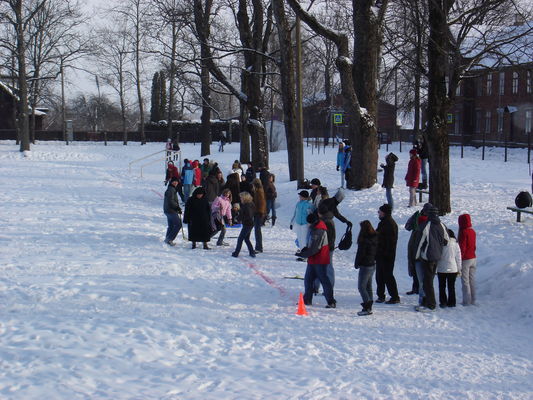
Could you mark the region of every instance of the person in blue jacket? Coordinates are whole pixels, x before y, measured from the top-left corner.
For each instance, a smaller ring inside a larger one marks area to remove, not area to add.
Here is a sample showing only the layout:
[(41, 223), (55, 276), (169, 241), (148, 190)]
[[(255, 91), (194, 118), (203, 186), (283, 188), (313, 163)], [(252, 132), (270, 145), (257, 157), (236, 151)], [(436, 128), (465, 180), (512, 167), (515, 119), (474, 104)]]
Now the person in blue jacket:
[(307, 216), (314, 211), (314, 207), (312, 203), (309, 198), (309, 193), (307, 190), (303, 190), (298, 193), (299, 197), (299, 200), (296, 204), (293, 216), (290, 222), (290, 229), (295, 231), (297, 236), (296, 243), (297, 247), (299, 250), (306, 246), (309, 232), (309, 226), (307, 222)]
[(341, 188), (345, 188), (345, 182), (344, 175), (345, 171), (344, 166), (344, 157), (345, 159), (344, 149), (345, 145), (344, 142), (339, 142), (338, 148), (336, 169), (337, 171), (341, 171)]
[(188, 159), (185, 159), (181, 174), (182, 183), (185, 203), (190, 196), (193, 184), (194, 175), (194, 171), (190, 162)]
[(342, 142), (344, 142), (344, 152), (343, 167), (342, 172), (344, 173), (344, 177), (346, 181), (346, 186), (348, 189), (352, 189), (351, 178), (352, 173), (351, 169), (351, 165), (352, 149), (350, 140), (346, 139)]

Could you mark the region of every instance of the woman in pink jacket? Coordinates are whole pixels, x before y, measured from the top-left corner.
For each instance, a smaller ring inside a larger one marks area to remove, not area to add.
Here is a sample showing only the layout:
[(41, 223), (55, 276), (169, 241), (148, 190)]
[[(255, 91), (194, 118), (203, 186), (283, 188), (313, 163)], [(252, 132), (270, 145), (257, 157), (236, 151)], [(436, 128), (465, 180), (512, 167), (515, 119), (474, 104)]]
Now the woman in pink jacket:
[(229, 244), (223, 241), (226, 233), (226, 230), (224, 218), (225, 216), (230, 226), (232, 223), (232, 215), (231, 210), (232, 206), (231, 202), (232, 198), (231, 189), (224, 189), (221, 195), (215, 198), (211, 206), (212, 226), (214, 232), (220, 232), (216, 245), (219, 246), (228, 246)]
[(408, 164), (408, 168), (407, 173), (405, 177), (406, 184), (409, 188), (409, 207), (415, 206), (417, 205), (416, 196), (416, 190), (419, 184), (421, 167), (421, 159), (418, 157), (416, 149), (411, 149), (409, 153), (410, 153), (410, 160)]

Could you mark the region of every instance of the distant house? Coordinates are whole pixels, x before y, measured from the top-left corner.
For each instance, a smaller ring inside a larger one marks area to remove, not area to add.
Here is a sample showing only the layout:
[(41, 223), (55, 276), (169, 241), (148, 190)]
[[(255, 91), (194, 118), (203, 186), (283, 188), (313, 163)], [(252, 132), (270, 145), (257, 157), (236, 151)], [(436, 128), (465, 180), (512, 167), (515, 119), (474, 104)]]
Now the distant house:
[[(15, 108), (19, 100), (16, 90), (13, 89), (4, 83), (0, 81), (0, 130), (12, 130), (16, 129), (14, 117), (15, 113)], [(44, 108), (36, 108), (34, 112), (35, 118), (35, 129), (38, 131), (43, 129), (43, 120), (48, 110)]]
[[(324, 100), (312, 104), (304, 105), (303, 111), (304, 127), (304, 138), (312, 138), (316, 137), (320, 138), (329, 137), (332, 130), (334, 137), (344, 138), (349, 136), (347, 116), (342, 107), (343, 100), (340, 94), (333, 97), (331, 106)], [(377, 128), (379, 133), (387, 133), (390, 138), (395, 131), (396, 111), (394, 106), (384, 101), (378, 100), (378, 109)]]

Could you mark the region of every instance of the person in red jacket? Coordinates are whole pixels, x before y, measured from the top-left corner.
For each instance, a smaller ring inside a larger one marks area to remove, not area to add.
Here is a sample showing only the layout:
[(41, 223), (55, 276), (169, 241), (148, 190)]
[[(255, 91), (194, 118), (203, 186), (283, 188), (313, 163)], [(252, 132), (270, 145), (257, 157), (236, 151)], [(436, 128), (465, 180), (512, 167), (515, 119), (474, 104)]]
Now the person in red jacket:
[(415, 206), (417, 205), (416, 196), (416, 190), (419, 184), (421, 167), (421, 159), (418, 157), (416, 149), (411, 149), (409, 153), (410, 153), (410, 160), (408, 164), (408, 168), (407, 173), (405, 177), (406, 184), (409, 188), (409, 207)]
[(313, 297), (313, 284), (316, 278), (319, 279), (324, 291), (324, 295), (328, 303), (326, 308), (336, 308), (336, 301), (333, 296), (333, 287), (327, 273), (327, 267), (330, 262), (330, 253), (328, 243), (327, 228), (324, 222), (318, 218), (317, 213), (312, 213), (307, 216), (307, 221), (310, 225), (310, 235), (306, 246), (299, 252), (295, 256), (306, 258), (308, 263), (304, 279), (305, 292), (303, 297), (305, 305), (311, 305)]
[(459, 230), (458, 237), (458, 241), (461, 252), (462, 264), (461, 274), (463, 306), (474, 305), (476, 304), (475, 281), (475, 273), (477, 265), (476, 256), (476, 233), (472, 226), (470, 214), (463, 214), (458, 217)]
[(192, 162), (193, 174), (194, 172), (193, 179), (193, 184), (192, 182), (194, 188), (201, 186), (202, 178), (202, 172), (200, 168), (199, 167), (199, 160), (195, 160)]

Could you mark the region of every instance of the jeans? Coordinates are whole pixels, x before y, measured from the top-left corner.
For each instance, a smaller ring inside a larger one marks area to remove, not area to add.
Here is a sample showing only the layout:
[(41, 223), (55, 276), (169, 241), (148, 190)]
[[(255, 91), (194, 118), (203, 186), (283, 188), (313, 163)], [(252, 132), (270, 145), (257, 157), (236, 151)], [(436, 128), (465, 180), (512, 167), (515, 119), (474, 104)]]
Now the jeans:
[(462, 263), (461, 279), (462, 283), (462, 305), (468, 305), (475, 304), (476, 299), (475, 282), (475, 273), (477, 265), (476, 259), (463, 260)]
[(423, 287), (424, 271), (422, 265), (422, 261), (418, 260), (416, 262), (415, 260), (416, 275), (418, 282), (419, 305), (421, 305), (425, 304), (424, 301), (425, 295)]
[(254, 218), (254, 224), (255, 246), (255, 250), (259, 251), (263, 251), (262, 234), (261, 227), (263, 223), (263, 216), (259, 215), (255, 215)]
[(305, 304), (309, 305), (312, 304), (313, 294), (313, 282), (317, 277), (320, 281), (324, 290), (324, 295), (328, 304), (336, 303), (336, 302), (333, 296), (333, 288), (329, 279), (326, 272), (326, 264), (308, 264), (307, 267), (304, 279), (304, 288), (305, 286), (304, 300)]
[(377, 292), (377, 296), (380, 300), (385, 298), (385, 286), (392, 300), (399, 300), (397, 285), (395, 278), (393, 274), (394, 265), (394, 261), (392, 262), (381, 260), (376, 260), (376, 274)]
[(183, 189), (184, 199), (185, 203), (190, 196), (192, 189), (193, 184), (183, 184)]
[(220, 233), (218, 237), (217, 242), (216, 244), (220, 246), (221, 245), (222, 245), (226, 232), (226, 228), (224, 223), (222, 223)]
[(394, 204), (392, 194), (392, 188), (385, 188), (386, 190), (386, 195), (387, 203), (392, 207), (390, 208), (394, 208)]
[[(331, 283), (332, 288), (334, 288), (335, 282), (335, 274), (333, 266), (333, 251), (330, 250), (329, 255), (330, 253), (330, 262), (327, 266), (326, 271), (326, 273)], [(313, 287), (314, 293), (318, 293), (320, 286), (320, 282), (318, 278), (314, 281)]]
[(236, 249), (235, 248), (234, 254), (238, 255), (241, 249), (243, 241), (245, 242), (248, 249), (250, 255), (254, 255), (255, 257), (255, 253), (252, 245), (250, 239), (251, 232), (253, 228), (253, 226), (247, 226), (243, 225), (241, 229), (240, 233), (238, 237)]
[(165, 214), (167, 218), (168, 228), (167, 228), (165, 240), (168, 241), (173, 241), (176, 237), (182, 227), (182, 223), (180, 218), (178, 214), (172, 213), (165, 213)]
[[(441, 306), (455, 307), (456, 305), (455, 280), (456, 282), (457, 273), (438, 273), (439, 293), (439, 302)], [(446, 286), (448, 290), (448, 296), (446, 293)]]
[(359, 268), (358, 281), (358, 289), (360, 294), (362, 298), (363, 304), (368, 302), (373, 301), (372, 280), (374, 273), (376, 270), (376, 265), (372, 266), (364, 266)]
[(266, 201), (267, 215), (269, 215), (272, 211), (271, 218), (276, 218), (276, 210), (274, 207), (275, 199), (267, 199)]

